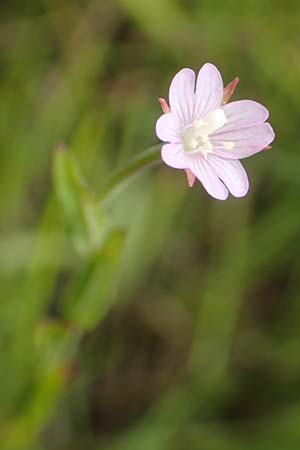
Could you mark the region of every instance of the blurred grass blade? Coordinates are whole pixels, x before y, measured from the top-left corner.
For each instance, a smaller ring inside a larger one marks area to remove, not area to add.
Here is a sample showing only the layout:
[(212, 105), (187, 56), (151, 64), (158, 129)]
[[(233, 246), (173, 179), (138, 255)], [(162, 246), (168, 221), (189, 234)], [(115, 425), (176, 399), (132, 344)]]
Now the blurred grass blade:
[(86, 253), (99, 246), (103, 237), (104, 223), (102, 214), (84, 180), (74, 157), (61, 146), (59, 146), (56, 151), (54, 156), (53, 177), (55, 190), (57, 199), (62, 212), (62, 217), (66, 227), (70, 234), (77, 250), (81, 253)]
[(67, 382), (69, 382), (73, 375), (73, 368), (71, 362), (71, 357), (75, 349), (78, 340), (72, 329), (65, 324), (59, 321), (45, 321), (34, 328), (33, 338), (33, 345), (31, 352), (35, 358), (34, 372), (32, 374), (32, 389), (30, 397), (19, 410), (19, 414), (11, 422), (7, 422), (4, 427), (0, 431), (0, 439), (7, 444), (4, 450), (34, 448), (32, 443), (37, 440), (37, 436), (46, 420), (48, 420), (61, 393)]
[(96, 251), (88, 260), (85, 267), (81, 266), (78, 275), (71, 284), (62, 303), (63, 314), (65, 318), (84, 331), (95, 327), (105, 314), (110, 306), (116, 289), (119, 264), (125, 238), (124, 232), (119, 230), (114, 230), (109, 236), (101, 248)]

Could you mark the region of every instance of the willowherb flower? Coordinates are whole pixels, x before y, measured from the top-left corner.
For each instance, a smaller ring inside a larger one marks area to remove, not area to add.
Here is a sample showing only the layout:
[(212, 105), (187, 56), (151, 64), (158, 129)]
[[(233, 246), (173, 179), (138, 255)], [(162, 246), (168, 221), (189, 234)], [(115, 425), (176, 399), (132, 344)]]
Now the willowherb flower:
[(192, 186), (196, 178), (200, 181), (209, 194), (217, 199), (224, 200), (228, 197), (228, 191), (236, 197), (242, 197), (248, 192), (249, 186), (247, 175), (244, 168), (239, 160), (252, 155), (268, 147), (273, 140), (275, 135), (271, 126), (266, 121), (269, 115), (268, 110), (259, 103), (249, 100), (243, 100), (227, 103), (233, 93), (238, 81), (238, 77), (223, 89), (223, 83), (222, 78), (218, 70), (214, 65), (207, 63), (200, 70), (196, 81), (194, 71), (187, 68), (183, 69), (176, 74), (171, 83), (169, 91), (169, 98), (170, 108), (164, 99), (159, 99), (164, 114), (156, 121), (156, 133), (159, 139), (166, 143), (162, 146), (161, 155), (164, 162), (171, 167), (185, 170), (189, 185)]

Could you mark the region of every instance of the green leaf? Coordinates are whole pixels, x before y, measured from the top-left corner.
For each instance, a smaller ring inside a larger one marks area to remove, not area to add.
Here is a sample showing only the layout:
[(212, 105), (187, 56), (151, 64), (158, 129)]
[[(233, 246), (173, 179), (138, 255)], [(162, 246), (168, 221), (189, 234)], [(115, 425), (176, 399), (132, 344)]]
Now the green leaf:
[(77, 163), (74, 157), (61, 146), (57, 150), (54, 157), (53, 178), (56, 195), (59, 206), (61, 209), (63, 221), (71, 237), (78, 252), (83, 253), (88, 253), (100, 246), (103, 240), (104, 232), (104, 221), (102, 212), (88, 188), (86, 183), (80, 171)]

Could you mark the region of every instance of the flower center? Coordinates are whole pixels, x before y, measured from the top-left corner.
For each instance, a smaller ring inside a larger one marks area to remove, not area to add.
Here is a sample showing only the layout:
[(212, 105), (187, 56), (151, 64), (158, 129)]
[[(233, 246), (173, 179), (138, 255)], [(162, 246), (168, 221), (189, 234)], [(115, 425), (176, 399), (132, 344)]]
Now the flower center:
[(209, 136), (215, 131), (223, 126), (227, 121), (224, 111), (221, 109), (217, 109), (208, 114), (202, 119), (193, 122), (193, 124), (186, 127), (182, 132), (180, 136), (185, 152), (190, 153), (202, 152), (205, 156), (213, 151), (213, 147), (210, 141)]

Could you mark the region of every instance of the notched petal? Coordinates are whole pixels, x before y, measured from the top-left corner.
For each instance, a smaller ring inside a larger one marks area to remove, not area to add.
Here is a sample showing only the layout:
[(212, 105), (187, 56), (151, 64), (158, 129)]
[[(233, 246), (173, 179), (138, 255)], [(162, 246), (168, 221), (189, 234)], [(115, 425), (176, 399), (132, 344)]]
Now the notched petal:
[(239, 160), (227, 160), (210, 154), (208, 160), (216, 174), (222, 181), (228, 189), (233, 196), (238, 197), (244, 197), (247, 193), (249, 189), (249, 183), (247, 175), (245, 170)]
[[(274, 139), (275, 135), (271, 125), (267, 122), (261, 123), (248, 128), (239, 129), (217, 134), (210, 137), (214, 148), (214, 154), (223, 158), (230, 159), (239, 159), (251, 156), (269, 146)], [(226, 148), (226, 143), (233, 142), (234, 146), (231, 148)]]
[(210, 112), (221, 107), (223, 95), (223, 83), (221, 75), (218, 69), (212, 64), (207, 63), (202, 66), (200, 70), (197, 78), (195, 96), (194, 119), (198, 120), (206, 115)]
[(227, 188), (218, 177), (216, 173), (212, 167), (206, 159), (198, 155), (191, 155), (188, 159), (188, 164), (191, 171), (201, 183), (207, 192), (213, 197), (219, 200), (226, 200), (228, 196), (228, 190)]
[(191, 69), (185, 68), (177, 73), (172, 80), (169, 91), (169, 100), (171, 112), (177, 116), (180, 122), (183, 126), (187, 125), (191, 123), (193, 119), (194, 100), (195, 80), (195, 73)]
[(161, 156), (163, 161), (169, 166), (176, 169), (186, 169), (187, 167), (187, 163), (186, 163), (184, 150), (181, 144), (164, 144), (161, 150)]
[(176, 143), (180, 143), (179, 133), (180, 129), (178, 119), (171, 113), (165, 113), (159, 117), (156, 123), (156, 131), (157, 137), (161, 140), (165, 142)]

